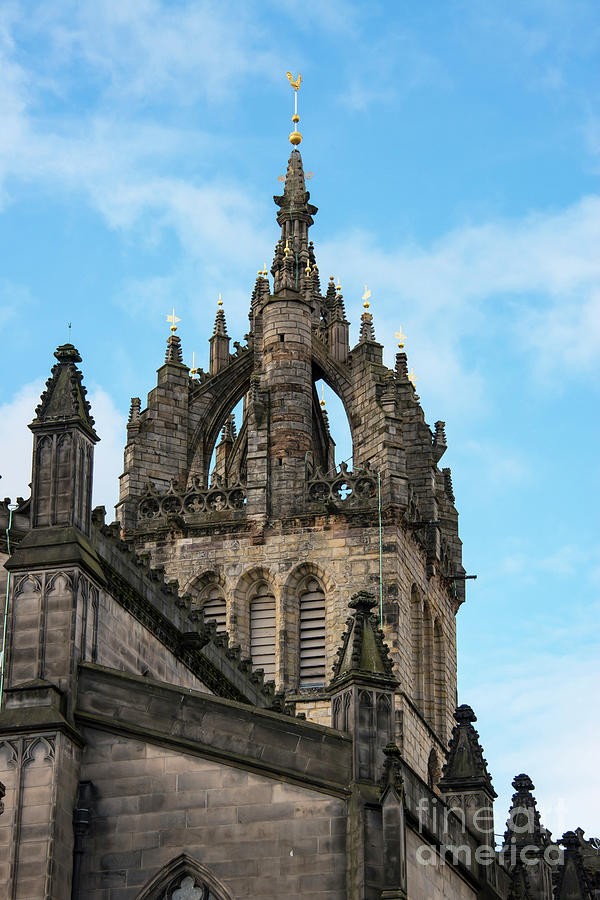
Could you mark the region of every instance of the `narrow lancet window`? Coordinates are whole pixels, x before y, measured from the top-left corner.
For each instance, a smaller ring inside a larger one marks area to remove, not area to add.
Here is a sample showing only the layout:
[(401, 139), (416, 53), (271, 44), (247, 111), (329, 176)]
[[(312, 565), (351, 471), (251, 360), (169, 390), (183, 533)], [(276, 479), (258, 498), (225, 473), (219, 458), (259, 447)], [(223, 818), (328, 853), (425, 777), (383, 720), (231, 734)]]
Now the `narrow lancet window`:
[(257, 586), (250, 607), (250, 634), (251, 656), (254, 668), (260, 668), (264, 670), (265, 679), (269, 680), (275, 678), (276, 652), (276, 617), (275, 598), (270, 587), (264, 582)]
[(325, 682), (325, 595), (317, 579), (311, 578), (306, 583), (304, 592), (300, 595), (300, 645), (299, 688), (311, 688), (322, 687)]

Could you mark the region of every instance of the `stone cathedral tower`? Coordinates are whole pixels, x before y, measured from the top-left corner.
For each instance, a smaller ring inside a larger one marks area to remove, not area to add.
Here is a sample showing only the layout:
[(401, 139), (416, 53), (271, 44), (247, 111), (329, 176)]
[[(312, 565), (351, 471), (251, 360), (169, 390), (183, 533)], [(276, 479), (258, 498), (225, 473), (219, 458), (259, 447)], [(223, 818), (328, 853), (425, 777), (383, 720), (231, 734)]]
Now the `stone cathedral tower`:
[[(251, 296), (248, 335), (231, 347), (222, 303), (217, 310), (207, 372), (185, 366), (174, 313), (164, 361), (144, 410), (138, 397), (131, 404), (117, 521), (106, 525), (104, 506), (91, 510), (95, 428), (75, 346), (61, 345), (33, 422), (32, 496), (0, 503), (2, 642), (0, 693), (0, 897), (20, 900), (274, 900), (283, 896), (343, 900), (592, 900), (600, 894), (600, 870), (594, 848), (580, 830), (563, 835), (564, 854), (542, 826), (529, 776), (520, 773), (501, 849), (494, 840), (494, 791), (470, 706), (456, 707), (456, 614), (464, 598), (464, 577), (450, 469), (438, 467), (447, 448), (443, 421), (428, 427), (401, 348), (393, 369), (384, 366), (366, 291), (358, 344), (351, 348), (343, 297), (331, 278), (323, 292), (310, 231), (317, 209), (310, 203), (295, 129), (282, 196), (275, 197), (280, 234), (270, 272), (260, 271)], [(322, 379), (339, 396), (349, 420), (353, 465), (337, 464), (327, 416), (314, 387)]]
[[(343, 297), (331, 279), (323, 292), (310, 231), (317, 208), (311, 204), (299, 149), (291, 150), (282, 196), (274, 197), (281, 236), (276, 245), (270, 283), (266, 272), (259, 273), (252, 293), (249, 332), (231, 354), (223, 308), (218, 309), (210, 347), (210, 368), (195, 378), (184, 364), (178, 336), (169, 337), (165, 362), (143, 412), (136, 397), (132, 401), (118, 513), (125, 539), (152, 558), (219, 630), (226, 629), (230, 640), (313, 721), (331, 725), (331, 699), (326, 689), (345, 625), (348, 596), (365, 588), (375, 593), (397, 680), (393, 734), (413, 767), (426, 780), (443, 760), (456, 700), (455, 616), (463, 597), (464, 579), (450, 471), (438, 466), (447, 447), (443, 421), (430, 430), (408, 375), (406, 354), (398, 352), (394, 370), (384, 365), (368, 303), (361, 319), (359, 342), (351, 348)], [(346, 410), (353, 443), (353, 470), (336, 465), (327, 416), (319, 402), (314, 383), (322, 379), (336, 392)], [(236, 429), (230, 413), (243, 398), (243, 416)]]

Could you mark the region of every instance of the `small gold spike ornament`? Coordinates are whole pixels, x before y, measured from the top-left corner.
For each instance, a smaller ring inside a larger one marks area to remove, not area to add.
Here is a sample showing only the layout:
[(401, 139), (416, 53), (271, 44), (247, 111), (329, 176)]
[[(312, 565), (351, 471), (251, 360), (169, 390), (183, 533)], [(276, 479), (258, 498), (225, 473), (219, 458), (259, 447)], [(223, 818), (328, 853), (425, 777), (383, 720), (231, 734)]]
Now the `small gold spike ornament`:
[(370, 306), (369, 299), (371, 296), (371, 291), (368, 289), (366, 283), (365, 286), (365, 291), (362, 297), (363, 301), (363, 307), (367, 310), (368, 310)]

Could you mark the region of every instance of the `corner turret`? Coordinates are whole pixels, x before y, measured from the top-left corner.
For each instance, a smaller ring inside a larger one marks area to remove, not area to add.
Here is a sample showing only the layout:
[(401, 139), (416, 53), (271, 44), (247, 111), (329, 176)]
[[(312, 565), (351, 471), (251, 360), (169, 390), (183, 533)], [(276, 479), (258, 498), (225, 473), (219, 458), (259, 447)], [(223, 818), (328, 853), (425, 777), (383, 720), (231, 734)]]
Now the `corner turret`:
[(32, 527), (74, 526), (87, 535), (90, 529), (93, 464), (93, 449), (98, 440), (82, 380), (82, 374), (76, 364), (82, 360), (73, 344), (68, 343), (58, 347), (54, 355), (57, 360), (36, 411), (36, 417), (29, 426), (34, 436), (32, 476)]
[(394, 691), (398, 683), (394, 675), (388, 649), (384, 642), (377, 617), (371, 612), (377, 600), (372, 593), (362, 590), (354, 594), (349, 604), (354, 613), (347, 621), (347, 625), (333, 670), (334, 676), (329, 687), (332, 698), (332, 727), (354, 733), (354, 780), (378, 780), (382, 775), (385, 758), (383, 750), (393, 737), (394, 706)]
[(479, 740), (479, 736), (472, 724), (478, 720), (470, 706), (462, 705), (455, 710), (454, 717), (456, 722), (449, 745), (447, 761), (443, 768), (443, 775), (438, 784), (439, 789), (445, 796), (446, 802), (461, 819), (468, 829), (483, 842), (494, 846), (493, 802), (497, 795), (493, 787)]

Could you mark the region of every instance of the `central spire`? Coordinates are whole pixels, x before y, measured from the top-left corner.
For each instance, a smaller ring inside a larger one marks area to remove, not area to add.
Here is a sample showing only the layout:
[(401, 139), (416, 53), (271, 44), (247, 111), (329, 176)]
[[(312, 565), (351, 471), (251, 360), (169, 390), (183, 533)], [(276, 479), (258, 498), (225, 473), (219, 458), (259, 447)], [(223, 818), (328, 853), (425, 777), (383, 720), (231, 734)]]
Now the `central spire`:
[(297, 94), (301, 81), (300, 72), (294, 81), (291, 72), (287, 72), (287, 77), (294, 91), (295, 104), (293, 117), (294, 129), (289, 138), (294, 147), (289, 157), (288, 164), (284, 181), (283, 194), (274, 196), (274, 202), (278, 206), (277, 221), (281, 229), (281, 236), (276, 246), (273, 263), (271, 269), (274, 279), (274, 294), (286, 289), (304, 293), (307, 286), (311, 287), (314, 281), (312, 268), (314, 257), (309, 248), (308, 229), (313, 223), (313, 216), (318, 209), (309, 203), (310, 194), (306, 189), (305, 177), (301, 155), (297, 147), (302, 138), (296, 127), (299, 119), (297, 111)]
[[(301, 155), (296, 146), (302, 138), (296, 129), (290, 136), (290, 140), (294, 146), (289, 158), (285, 178), (283, 195), (274, 196), (274, 202), (278, 206), (277, 221), (281, 228), (281, 237), (276, 247), (274, 259), (271, 270), (274, 277), (274, 293), (286, 288), (303, 292), (312, 273), (313, 258), (309, 248), (308, 229), (313, 223), (313, 217), (318, 211), (316, 207), (309, 203), (310, 194), (306, 189), (305, 175)], [(295, 109), (293, 120), (295, 124), (299, 121), (297, 113), (297, 93), (301, 80), (300, 73), (294, 82), (290, 71), (286, 74), (295, 92)]]

